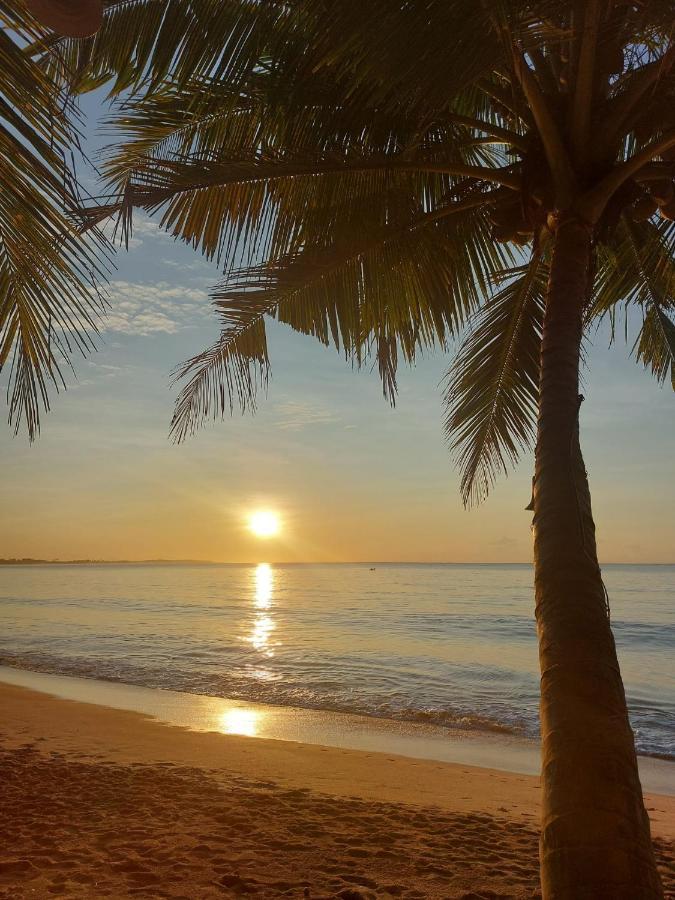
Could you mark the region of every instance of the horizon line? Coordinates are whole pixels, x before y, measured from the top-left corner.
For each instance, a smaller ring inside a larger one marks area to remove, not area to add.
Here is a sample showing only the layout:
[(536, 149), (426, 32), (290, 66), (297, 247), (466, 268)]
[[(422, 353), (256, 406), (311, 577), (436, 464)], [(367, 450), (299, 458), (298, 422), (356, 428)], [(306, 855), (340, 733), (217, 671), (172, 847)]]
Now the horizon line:
[[(390, 566), (395, 565), (429, 565), (466, 566), (533, 565), (533, 560), (487, 561), (410, 560), (366, 560), (360, 559), (350, 560), (269, 561), (265, 560), (253, 561), (222, 561), (206, 559), (171, 558), (116, 559), (72, 558), (74, 559), (19, 557), (0, 558), (0, 565), (122, 565), (144, 565), (153, 564), (176, 565), (248, 566), (264, 564), (275, 566), (348, 565)], [(675, 561), (656, 561), (624, 562), (606, 560), (602, 565), (637, 565), (674, 566)]]

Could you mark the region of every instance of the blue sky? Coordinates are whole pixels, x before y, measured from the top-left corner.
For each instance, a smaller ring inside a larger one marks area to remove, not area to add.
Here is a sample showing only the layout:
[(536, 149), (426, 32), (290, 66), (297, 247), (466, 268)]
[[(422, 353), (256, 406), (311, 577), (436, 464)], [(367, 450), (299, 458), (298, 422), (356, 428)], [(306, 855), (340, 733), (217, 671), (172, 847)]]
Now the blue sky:
[[(55, 401), (34, 446), (4, 428), (0, 433), (4, 472), (0, 537), (0, 555), (57, 558), (196, 558), (228, 561), (313, 560), (528, 561), (531, 556), (530, 516), (523, 509), (529, 499), (532, 458), (530, 453), (480, 508), (464, 511), (459, 494), (459, 477), (444, 442), (441, 380), (451, 358), (437, 353), (400, 372), (400, 396), (393, 411), (383, 398), (377, 373), (353, 371), (335, 351), (277, 324), (269, 327), (273, 376), (267, 397), (261, 396), (258, 413), (209, 425), (184, 445), (174, 446), (167, 437), (175, 390), (168, 387), (171, 367), (213, 341), (219, 326), (208, 304), (208, 288), (218, 277), (217, 269), (140, 216), (129, 251), (118, 253), (110, 287), (111, 312), (102, 330), (99, 353), (76, 363), (77, 377)], [(582, 442), (591, 481), (602, 562), (675, 561), (675, 478), (675, 400), (669, 387), (662, 388), (629, 358), (623, 339), (611, 350), (603, 327), (590, 348), (582, 411)], [(246, 530), (246, 515), (259, 506), (279, 510), (284, 527), (279, 538), (263, 544)], [(97, 112), (97, 98), (88, 98), (88, 109)]]

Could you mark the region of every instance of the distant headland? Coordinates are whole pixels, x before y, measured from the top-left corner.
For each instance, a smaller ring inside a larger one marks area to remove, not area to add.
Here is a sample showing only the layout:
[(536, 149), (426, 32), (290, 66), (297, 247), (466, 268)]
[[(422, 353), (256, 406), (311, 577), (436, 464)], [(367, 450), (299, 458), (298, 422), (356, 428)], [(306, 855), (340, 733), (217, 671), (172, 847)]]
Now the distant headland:
[(174, 565), (198, 564), (203, 565), (215, 565), (220, 564), (210, 560), (184, 559), (147, 559), (139, 560), (117, 559), (72, 559), (68, 560), (54, 559), (24, 558), (0, 558), (0, 565), (118, 565), (122, 564), (129, 565), (146, 565), (151, 564)]

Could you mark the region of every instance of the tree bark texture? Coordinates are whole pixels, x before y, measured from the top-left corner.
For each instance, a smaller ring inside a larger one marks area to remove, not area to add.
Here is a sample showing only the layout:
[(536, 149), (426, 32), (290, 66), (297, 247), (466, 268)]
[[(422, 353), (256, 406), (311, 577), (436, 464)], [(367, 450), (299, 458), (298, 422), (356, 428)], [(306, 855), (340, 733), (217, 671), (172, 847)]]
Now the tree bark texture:
[(543, 812), (540, 848), (543, 898), (550, 900), (648, 900), (664, 897), (653, 854), (648, 817), (644, 807), (635, 749), (597, 555), (589, 489), (579, 442), (579, 372), (583, 309), (591, 264), (592, 236), (589, 226), (570, 216), (557, 226), (546, 304), (542, 342), (539, 409), (533, 500), (536, 611), (541, 674), (541, 707)]

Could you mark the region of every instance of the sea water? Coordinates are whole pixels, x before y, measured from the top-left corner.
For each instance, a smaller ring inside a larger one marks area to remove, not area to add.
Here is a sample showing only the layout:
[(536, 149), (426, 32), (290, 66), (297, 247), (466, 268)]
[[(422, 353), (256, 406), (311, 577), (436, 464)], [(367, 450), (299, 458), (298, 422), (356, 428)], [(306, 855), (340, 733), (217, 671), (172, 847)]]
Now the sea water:
[[(343, 565), (102, 565), (0, 566), (0, 664), (42, 672), (86, 676), (144, 686), (302, 708), (330, 710), (456, 728), (536, 737), (538, 728), (538, 670), (531, 567), (524, 565), (365, 564)], [(638, 748), (640, 753), (675, 758), (674, 722), (675, 566), (608, 565), (603, 572), (610, 598), (612, 622)]]

